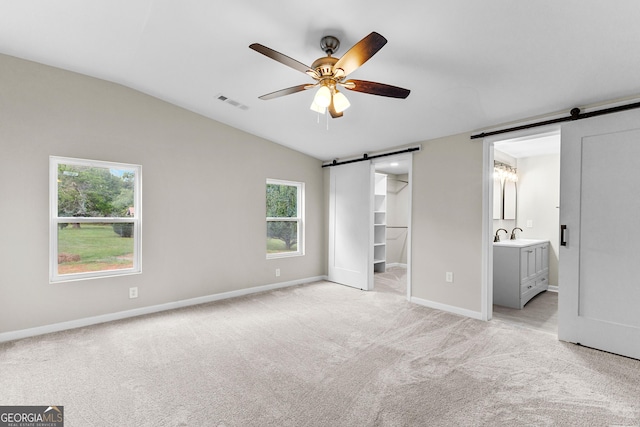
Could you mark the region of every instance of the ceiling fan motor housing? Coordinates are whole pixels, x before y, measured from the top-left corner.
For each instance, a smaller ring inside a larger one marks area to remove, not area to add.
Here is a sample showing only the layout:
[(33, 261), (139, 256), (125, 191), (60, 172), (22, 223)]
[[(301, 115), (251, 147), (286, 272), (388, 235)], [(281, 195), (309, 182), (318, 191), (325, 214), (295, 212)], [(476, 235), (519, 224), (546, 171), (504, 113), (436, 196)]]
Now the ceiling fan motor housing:
[(320, 58), (313, 62), (311, 68), (316, 71), (319, 75), (324, 77), (327, 76), (332, 76), (335, 63), (339, 60), (333, 57), (328, 56), (326, 57)]

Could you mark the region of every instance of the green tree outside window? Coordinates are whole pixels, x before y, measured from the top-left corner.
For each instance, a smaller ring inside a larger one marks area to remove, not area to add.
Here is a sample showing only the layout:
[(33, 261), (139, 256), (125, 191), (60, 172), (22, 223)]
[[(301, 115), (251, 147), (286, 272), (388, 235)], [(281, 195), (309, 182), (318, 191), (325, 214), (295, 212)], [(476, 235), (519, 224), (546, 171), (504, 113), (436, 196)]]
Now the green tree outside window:
[(300, 210), (299, 202), (300, 186), (294, 185), (267, 183), (266, 192), (267, 239), (267, 253), (275, 253), (294, 252), (298, 251)]

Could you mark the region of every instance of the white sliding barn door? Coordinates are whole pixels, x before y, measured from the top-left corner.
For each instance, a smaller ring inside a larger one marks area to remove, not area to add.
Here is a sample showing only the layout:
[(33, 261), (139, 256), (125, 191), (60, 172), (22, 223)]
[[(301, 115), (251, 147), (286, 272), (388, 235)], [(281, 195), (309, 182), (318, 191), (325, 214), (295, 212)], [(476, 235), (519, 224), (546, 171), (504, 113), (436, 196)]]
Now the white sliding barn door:
[(374, 174), (373, 167), (370, 161), (363, 161), (355, 163), (330, 167), (330, 173), (329, 264), (328, 272), (330, 281), (354, 287), (360, 289), (369, 290), (373, 289), (373, 186)]
[(567, 229), (561, 232), (559, 292), (559, 339), (635, 358), (640, 358), (640, 113), (636, 110), (569, 123), (562, 128), (561, 157), (561, 200), (560, 223)]

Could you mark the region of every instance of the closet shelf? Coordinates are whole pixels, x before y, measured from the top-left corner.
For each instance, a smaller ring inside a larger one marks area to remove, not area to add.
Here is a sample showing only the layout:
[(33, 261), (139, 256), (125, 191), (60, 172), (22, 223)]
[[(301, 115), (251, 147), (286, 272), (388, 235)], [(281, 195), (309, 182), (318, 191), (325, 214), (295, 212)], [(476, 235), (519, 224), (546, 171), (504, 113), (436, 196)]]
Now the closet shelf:
[(386, 272), (386, 223), (387, 219), (386, 215), (387, 205), (387, 174), (375, 173), (375, 182), (374, 193), (375, 197), (374, 204), (374, 256), (374, 272)]

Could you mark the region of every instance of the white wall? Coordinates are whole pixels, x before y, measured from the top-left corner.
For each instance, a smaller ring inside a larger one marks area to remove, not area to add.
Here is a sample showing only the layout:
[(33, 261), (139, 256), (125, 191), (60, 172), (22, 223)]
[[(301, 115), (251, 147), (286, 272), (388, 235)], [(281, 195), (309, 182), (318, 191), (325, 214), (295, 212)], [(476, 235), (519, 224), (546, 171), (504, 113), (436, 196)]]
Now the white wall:
[[(522, 158), (518, 159), (518, 173), (519, 177), (518, 188), (518, 226), (524, 230), (519, 236), (526, 238), (550, 240), (549, 285), (558, 286), (559, 223), (560, 158), (560, 154)], [(532, 220), (533, 227), (527, 228), (527, 220)]]
[[(3, 227), (0, 242), (0, 333), (30, 328), (280, 282), (294, 281), (326, 274), (326, 238), (323, 193), (323, 175), (320, 161), (119, 85), (6, 56), (0, 55), (0, 220)], [(49, 284), (48, 279), (48, 162), (51, 155), (139, 164), (143, 165), (143, 207), (142, 274), (75, 282)], [(306, 256), (266, 261), (265, 178), (275, 178), (306, 182)], [(131, 285), (139, 287), (139, 299), (128, 299), (128, 289)], [(275, 268), (281, 268), (281, 277), (275, 278)]]

